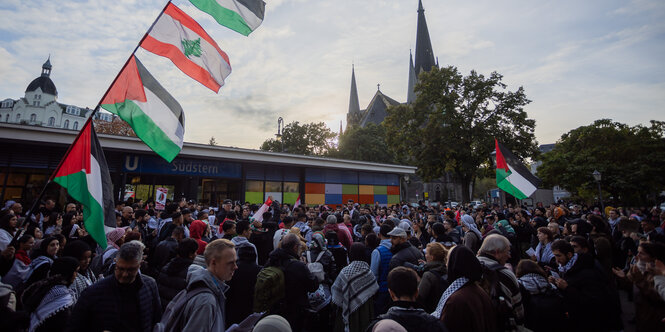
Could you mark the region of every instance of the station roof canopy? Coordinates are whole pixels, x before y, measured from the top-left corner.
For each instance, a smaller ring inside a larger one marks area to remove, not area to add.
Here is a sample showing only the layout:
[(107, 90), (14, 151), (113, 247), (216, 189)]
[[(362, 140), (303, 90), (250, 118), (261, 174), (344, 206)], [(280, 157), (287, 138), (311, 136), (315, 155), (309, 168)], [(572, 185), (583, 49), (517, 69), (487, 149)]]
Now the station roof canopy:
[[(402, 174), (415, 174), (416, 167), (409, 166), (350, 160), (338, 159), (271, 152), (249, 149), (185, 142), (179, 157), (258, 163), (285, 166), (314, 167)], [(66, 146), (72, 143), (78, 132), (70, 130), (3, 123), (0, 123), (0, 140), (4, 143), (12, 142), (32, 144)], [(104, 149), (144, 154), (154, 154), (154, 152), (138, 138), (132, 137), (98, 134), (100, 143)]]

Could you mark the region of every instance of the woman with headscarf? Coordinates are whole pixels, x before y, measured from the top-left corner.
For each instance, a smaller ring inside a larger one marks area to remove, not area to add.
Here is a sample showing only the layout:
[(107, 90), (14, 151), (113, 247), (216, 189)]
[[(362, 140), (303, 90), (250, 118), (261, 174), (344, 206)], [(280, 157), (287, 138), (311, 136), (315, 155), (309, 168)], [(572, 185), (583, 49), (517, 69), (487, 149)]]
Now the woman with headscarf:
[(38, 281), (26, 289), (22, 296), (22, 302), (26, 311), (30, 313), (30, 321), (29, 332), (47, 331), (51, 332), (64, 331), (67, 325), (72, 308), (75, 303), (73, 292), (69, 287), (76, 277), (79, 262), (75, 258), (69, 257), (62, 257), (55, 260), (49, 272), (48, 278)]
[(79, 240), (75, 240), (67, 244), (63, 252), (63, 256), (72, 257), (78, 260), (79, 264), (79, 270), (75, 279), (70, 288), (72, 289), (75, 301), (79, 298), (83, 290), (95, 283), (98, 279), (89, 267), (91, 261), (92, 251), (89, 245), (83, 241)]
[(40, 244), (39, 248), (33, 250), (31, 254), (31, 261), (29, 269), (25, 275), (23, 281), (23, 287), (27, 287), (35, 282), (46, 278), (53, 262), (56, 258), (56, 255), (59, 249), (59, 242), (57, 238), (53, 236), (44, 239)]
[(18, 250), (16, 250), (14, 262), (8, 273), (2, 277), (2, 282), (11, 285), (15, 289), (21, 282), (28, 271), (31, 263), (29, 253), (32, 249), (35, 242), (34, 237), (30, 235), (22, 235), (18, 241)]
[(465, 214), (461, 217), (462, 230), (464, 231), (464, 236), (462, 240), (462, 244), (468, 248), (474, 253), (477, 253), (481, 245), (482, 241), (482, 234), (478, 229), (472, 216)]
[(7, 213), (0, 217), (0, 251), (5, 250), (12, 240), (16, 232), (16, 228), (18, 223), (18, 219), (15, 215)]
[(440, 318), (450, 331), (497, 331), (497, 325), (496, 314), (489, 296), (477, 283), (482, 278), (482, 269), (479, 261), (471, 250), (464, 246), (456, 246), (450, 252), (448, 259), (448, 280), (452, 282), (444, 292), (433, 315)]
[(371, 271), (368, 263), (363, 260), (365, 253), (364, 245), (360, 243), (354, 243), (351, 247), (349, 254), (351, 262), (348, 266), (344, 267), (340, 272), (332, 287), (332, 301), (337, 308), (337, 312), (335, 324), (335, 331), (364, 331), (373, 319), (374, 315), (374, 308), (372, 298), (379, 288), (375, 278)]

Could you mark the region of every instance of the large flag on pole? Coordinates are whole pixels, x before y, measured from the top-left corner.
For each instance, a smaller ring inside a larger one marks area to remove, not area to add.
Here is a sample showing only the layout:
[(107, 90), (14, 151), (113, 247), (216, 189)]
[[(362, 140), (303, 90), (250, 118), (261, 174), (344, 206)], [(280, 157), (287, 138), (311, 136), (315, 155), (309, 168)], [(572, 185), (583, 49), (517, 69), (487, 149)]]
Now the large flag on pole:
[(538, 178), (531, 173), (514, 154), (495, 139), (496, 157), (496, 176), (497, 186), (506, 192), (512, 195), (518, 199), (524, 199), (528, 197), (536, 191), (541, 182)]
[(184, 114), (180, 105), (156, 80), (141, 63), (135, 55), (130, 60), (102, 102), (102, 107), (112, 113), (116, 114), (130, 125), (138, 136), (154, 151), (170, 163), (182, 149), (184, 136)]
[(107, 244), (104, 226), (112, 228), (116, 226), (111, 178), (104, 155), (93, 128), (92, 121), (88, 121), (78, 137), (73, 143), (72, 146), (53, 176), (53, 180), (67, 190), (68, 194), (83, 206), (84, 225), (87, 231), (102, 248), (106, 249)]
[(231, 73), (230, 61), (226, 53), (221, 50), (217, 44), (204, 30), (197, 22), (173, 4), (169, 4), (165, 9), (163, 15), (158, 19), (146, 38), (141, 42), (141, 47), (153, 53), (170, 59), (184, 73), (217, 93), (224, 83), (224, 79)]
[(255, 212), (253, 216), (254, 220), (261, 221), (262, 223), (263, 219), (263, 213), (267, 212), (272, 204), (272, 198), (273, 197), (269, 196), (262, 206)]
[(256, 29), (263, 21), (265, 9), (265, 2), (261, 0), (190, 0), (191, 3), (201, 10), (211, 15), (218, 23), (246, 36)]

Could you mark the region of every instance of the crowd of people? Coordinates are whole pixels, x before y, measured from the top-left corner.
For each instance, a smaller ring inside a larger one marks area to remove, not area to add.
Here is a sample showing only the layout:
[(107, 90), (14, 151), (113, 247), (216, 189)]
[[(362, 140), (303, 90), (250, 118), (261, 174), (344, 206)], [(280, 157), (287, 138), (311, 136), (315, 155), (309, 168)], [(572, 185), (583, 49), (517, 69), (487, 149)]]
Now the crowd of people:
[(665, 213), (655, 208), (601, 208), (565, 203), (531, 207), (490, 204), (449, 208), (438, 204), (362, 205), (349, 201), (342, 206), (291, 206), (275, 202), (269, 207), (225, 200), (219, 208), (199, 205), (194, 201), (167, 202), (164, 210), (155, 210), (154, 203), (130, 200), (116, 203), (116, 227), (107, 229), (105, 246), (101, 246), (87, 234), (81, 206), (70, 202), (61, 209), (52, 198), (44, 200), (36, 213), (28, 213), (20, 202), (8, 201), (0, 213), (0, 319), (4, 331), (519, 331), (619, 331), (630, 328), (622, 322), (621, 291), (635, 305), (635, 316), (628, 319), (637, 331), (665, 331)]

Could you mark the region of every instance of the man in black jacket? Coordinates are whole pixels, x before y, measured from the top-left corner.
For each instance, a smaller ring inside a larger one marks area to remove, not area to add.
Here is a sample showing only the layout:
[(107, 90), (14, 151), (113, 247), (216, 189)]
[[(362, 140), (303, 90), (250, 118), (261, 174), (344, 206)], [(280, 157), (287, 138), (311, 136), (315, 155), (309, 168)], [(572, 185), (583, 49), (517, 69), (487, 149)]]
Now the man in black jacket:
[(232, 279), (228, 283), (229, 289), (226, 293), (226, 325), (230, 326), (235, 323), (240, 323), (249, 315), (253, 313), (253, 297), (257, 276), (261, 269), (256, 263), (256, 254), (250, 246), (239, 247), (237, 253), (238, 259), (237, 264), (238, 268), (233, 275)]
[(122, 245), (117, 255), (114, 274), (101, 280), (87, 288), (83, 291), (72, 313), (67, 331), (152, 331), (153, 327), (160, 321), (162, 314), (161, 305), (157, 286), (153, 278), (138, 273), (140, 267), (145, 246), (137, 241), (131, 241)]
[(438, 332), (447, 330), (439, 319), (431, 315), (420, 308), (416, 301), (418, 294), (418, 276), (414, 270), (404, 267), (397, 267), (388, 274), (388, 286), (390, 295), (393, 301), (392, 306), (387, 313), (378, 316), (368, 327), (366, 331), (372, 331), (375, 324), (384, 319), (391, 319), (398, 323), (408, 331), (421, 331), (425, 332), (434, 331)]
[(270, 254), (267, 266), (276, 266), (281, 268), (284, 272), (285, 286), (285, 297), (280, 306), (270, 313), (280, 315), (287, 319), (294, 332), (301, 331), (302, 325), (302, 318), (305, 310), (309, 304), (307, 293), (317, 290), (319, 283), (315, 276), (311, 273), (305, 264), (300, 259), (301, 243), (297, 236), (293, 234), (286, 234), (281, 242), (281, 248), (274, 249)]
[(389, 268), (391, 270), (399, 266), (404, 266), (407, 262), (415, 265), (419, 264), (419, 260), (424, 258), (422, 253), (407, 240), (407, 235), (405, 230), (399, 227), (396, 227), (386, 235), (390, 236), (392, 246), (391, 251), (393, 255), (390, 261)]

